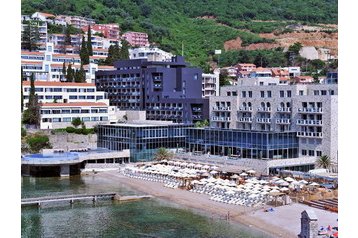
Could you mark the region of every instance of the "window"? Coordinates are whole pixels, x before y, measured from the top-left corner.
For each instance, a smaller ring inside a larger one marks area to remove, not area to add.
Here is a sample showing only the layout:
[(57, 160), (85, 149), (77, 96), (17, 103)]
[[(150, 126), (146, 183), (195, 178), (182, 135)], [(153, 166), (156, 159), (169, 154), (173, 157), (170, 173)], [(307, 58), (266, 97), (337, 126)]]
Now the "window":
[(45, 99), (52, 99), (52, 96), (51, 95), (47, 95), (46, 94)]
[(317, 96), (319, 95), (319, 90), (314, 90), (314, 95)]
[(56, 95), (52, 97), (55, 99), (59, 99), (57, 100), (62, 99), (62, 96), (60, 95)]
[(306, 150), (302, 150), (302, 155), (305, 156), (307, 155), (307, 151)]
[(326, 95), (326, 90), (321, 90), (321, 95), (324, 96)]
[(227, 92), (227, 96), (231, 96), (231, 92)]
[(291, 91), (287, 91), (287, 97), (291, 97)]
[(73, 100), (77, 99), (77, 96), (73, 95), (71, 95), (70, 94), (69, 99), (73, 99)]
[(316, 151), (312, 150), (309, 150), (309, 156), (314, 156), (315, 153), (314, 152)]
[(252, 98), (252, 91), (248, 91), (248, 97), (251, 98)]
[(86, 99), (86, 96), (81, 95), (83, 96), (81, 96), (80, 94), (79, 99)]
[(242, 91), (242, 98), (246, 98), (246, 91)]
[(75, 109), (71, 110), (72, 115), (73, 114), (77, 114), (80, 113), (80, 110), (76, 109)]
[(272, 92), (271, 91), (267, 91), (267, 97), (270, 98), (272, 97)]
[(316, 156), (322, 156), (322, 151), (316, 151)]
[(303, 90), (299, 90), (299, 95), (302, 96), (304, 95), (304, 91)]
[(281, 98), (284, 97), (284, 91), (280, 91), (280, 96)]
[(332, 95), (334, 95), (334, 90), (331, 90), (330, 93)]
[(95, 92), (95, 89), (91, 88), (87, 88), (87, 92)]
[(99, 121), (99, 118), (97, 117), (92, 117), (91, 120), (94, 121)]
[(82, 108), (81, 113), (89, 113), (91, 111), (87, 109), (83, 109)]
[(96, 100), (102, 100), (103, 98), (103, 96), (96, 96)]
[(84, 117), (83, 116), (82, 121), (86, 122), (84, 121), (90, 121), (90, 117)]
[(233, 91), (232, 94), (232, 96), (237, 96), (237, 92), (235, 91)]
[(61, 118), (54, 118), (53, 117), (52, 122), (61, 122)]
[(55, 92), (62, 92), (62, 88), (53, 88), (52, 91)]
[(95, 99), (95, 96), (87, 96), (87, 99)]
[(69, 88), (68, 87), (67, 92), (77, 92), (77, 89), (75, 88)]
[(71, 122), (71, 117), (64, 117), (63, 120), (63, 122)]
[(259, 82), (259, 85), (262, 85), (260, 86), (264, 85), (264, 82)]
[(260, 91), (261, 98), (264, 98), (265, 96), (265, 95), (264, 91)]
[(194, 76), (194, 80), (198, 80), (198, 74), (195, 74)]
[(68, 109), (63, 109), (62, 112), (62, 114), (69, 114), (70, 112), (70, 110)]
[(91, 113), (98, 113), (98, 109), (93, 109), (92, 108)]

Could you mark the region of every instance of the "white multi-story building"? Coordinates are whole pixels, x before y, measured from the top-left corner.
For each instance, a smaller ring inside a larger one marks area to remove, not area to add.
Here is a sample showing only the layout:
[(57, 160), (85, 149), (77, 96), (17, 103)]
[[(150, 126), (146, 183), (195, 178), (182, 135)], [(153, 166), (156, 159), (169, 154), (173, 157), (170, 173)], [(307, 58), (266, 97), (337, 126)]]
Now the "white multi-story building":
[(135, 48), (129, 49), (129, 58), (132, 59), (148, 59), (148, 61), (171, 61), (173, 54), (166, 52), (156, 47), (137, 47), (139, 48)]
[(71, 25), (76, 28), (80, 29), (84, 27), (90, 25), (94, 25), (96, 20), (79, 16), (71, 16), (63, 15), (59, 15), (55, 17), (55, 21), (56, 20), (59, 22), (66, 22), (66, 23)]
[[(75, 83), (57, 82), (53, 82), (35, 81), (35, 92), (38, 96), (39, 102), (44, 103), (52, 103), (55, 101), (58, 103), (84, 102), (96, 102), (100, 101), (108, 104), (108, 100), (105, 92), (97, 91), (95, 84), (89, 83)], [(28, 99), (30, 90), (30, 81), (24, 81), (23, 85), (24, 107), (26, 108), (28, 103)]]
[(46, 21), (42, 21), (36, 18), (34, 18), (34, 19), (28, 16), (22, 16), (21, 19), (21, 32), (23, 33), (25, 29), (28, 25), (30, 21), (38, 28), (39, 35), (39, 39), (38, 44), (46, 44), (48, 35), (47, 32), (47, 23)]
[(209, 74), (204, 74), (203, 72), (202, 77), (202, 97), (205, 98), (212, 96), (219, 96), (219, 73)]
[[(41, 116), (40, 129), (47, 129), (64, 128), (71, 125), (72, 120), (79, 117), (85, 124), (88, 129), (100, 123), (115, 123), (122, 117), (123, 112), (120, 112), (115, 106), (110, 106), (105, 92), (97, 91), (95, 84), (83, 83), (72, 83), (50, 82), (45, 82), (37, 81), (35, 84), (35, 92), (38, 97), (41, 109), (40, 112)], [(24, 81), (23, 84), (24, 110), (28, 107), (29, 94), (30, 90), (30, 81)]]
[[(37, 52), (21, 51), (21, 64), (24, 72), (28, 77), (34, 72), (35, 80), (46, 81), (58, 81), (65, 80), (62, 73), (63, 63), (67, 66), (70, 62), (73, 68), (79, 71), (81, 62), (78, 54), (67, 54), (55, 53), (54, 43), (47, 43), (46, 51), (42, 52)], [(111, 66), (99, 66), (95, 63), (100, 59), (105, 59), (106, 57), (102, 49), (99, 50), (95, 49), (94, 52), (102, 53), (102, 55), (95, 55), (90, 57), (90, 64), (83, 66), (86, 73), (86, 82), (90, 83), (94, 82), (95, 76), (95, 72), (98, 70), (111, 70), (115, 69)]]
[(210, 116), (211, 126), (215, 128), (229, 128), (245, 130), (281, 132), (294, 131), (299, 139), (299, 156), (315, 156), (328, 155), (333, 161), (337, 161), (338, 155), (337, 141), (338, 137), (337, 123), (338, 111), (338, 89), (337, 84), (324, 85), (316, 84), (308, 85), (259, 85), (245, 86), (241, 85), (222, 87), (220, 92), (220, 96), (209, 98), (210, 107)]

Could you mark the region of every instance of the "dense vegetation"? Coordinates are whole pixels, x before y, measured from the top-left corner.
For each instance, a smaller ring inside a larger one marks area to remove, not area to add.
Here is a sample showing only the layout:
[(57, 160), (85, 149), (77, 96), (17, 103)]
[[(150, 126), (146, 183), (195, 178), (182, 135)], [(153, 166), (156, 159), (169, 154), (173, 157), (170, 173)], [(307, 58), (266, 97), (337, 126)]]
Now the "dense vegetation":
[[(79, 15), (96, 19), (100, 23), (118, 22), (123, 30), (144, 31), (148, 33), (151, 41), (157, 43), (165, 50), (178, 54), (184, 49), (184, 54), (189, 62), (195, 65), (206, 66), (208, 53), (216, 49), (222, 49), (225, 41), (236, 38), (238, 36), (242, 37), (243, 45), (268, 41), (252, 33), (237, 29), (247, 29), (253, 32), (268, 32), (283, 27), (283, 22), (258, 22), (254, 20), (296, 21), (314, 23), (338, 23), (338, 0), (307, 0), (303, 1), (285, 0), (262, 1), (256, 0), (242, 0), (238, 1), (228, 0), (217, 1), (213, 0), (125, 0), (22, 0), (22, 14), (30, 14), (36, 11), (44, 11), (57, 14)], [(196, 19), (203, 16), (214, 16), (216, 20), (202, 19)], [(232, 27), (217, 24), (222, 23)]]

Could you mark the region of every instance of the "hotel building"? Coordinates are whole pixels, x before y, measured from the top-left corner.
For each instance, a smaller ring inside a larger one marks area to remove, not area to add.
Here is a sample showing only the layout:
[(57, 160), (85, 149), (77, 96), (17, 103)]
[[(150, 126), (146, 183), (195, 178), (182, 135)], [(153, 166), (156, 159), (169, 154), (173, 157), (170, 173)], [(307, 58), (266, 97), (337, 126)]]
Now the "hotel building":
[(220, 97), (209, 97), (210, 105), (210, 124), (212, 128), (233, 129), (237, 129), (249, 131), (274, 132), (295, 132), (299, 140), (299, 149), (298, 156), (317, 156), (328, 155), (333, 161), (337, 161), (338, 155), (337, 141), (338, 137), (337, 123), (338, 105), (338, 88), (336, 84), (313, 84), (309, 85), (280, 85), (230, 86), (221, 88)]
[(219, 75), (218, 73), (210, 74), (204, 74), (203, 72), (202, 77), (202, 96), (203, 98), (207, 98), (211, 96), (219, 96)]
[(172, 54), (164, 51), (156, 47), (137, 47), (139, 48), (135, 48), (129, 49), (129, 58), (132, 59), (146, 59), (149, 61), (171, 61), (171, 60), (173, 56)]
[(190, 123), (203, 120), (208, 119), (208, 99), (203, 99), (201, 89), (202, 85), (202, 81), (201, 77), (202, 73), (201, 69), (189, 67), (182, 56), (176, 56), (169, 62), (149, 61), (144, 59), (136, 60), (126, 60), (118, 61), (114, 63), (116, 70), (110, 71), (100, 71), (96, 72), (96, 82), (97, 90), (107, 92), (111, 105), (117, 106), (122, 110), (143, 110), (147, 111), (146, 120), (161, 120), (172, 121), (182, 123)]

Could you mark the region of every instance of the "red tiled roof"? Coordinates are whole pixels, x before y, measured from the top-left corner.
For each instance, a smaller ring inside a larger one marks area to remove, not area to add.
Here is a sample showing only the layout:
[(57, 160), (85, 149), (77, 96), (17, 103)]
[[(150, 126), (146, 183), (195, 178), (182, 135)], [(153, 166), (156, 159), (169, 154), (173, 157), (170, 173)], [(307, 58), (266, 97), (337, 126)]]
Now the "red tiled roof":
[(38, 11), (39, 14), (45, 16), (46, 18), (49, 17), (55, 17), (55, 15), (47, 13), (39, 12)]
[[(42, 81), (35, 81), (35, 87), (38, 86), (58, 86), (67, 87), (71, 86), (80, 87), (95, 87), (95, 84), (93, 83), (82, 83), (64, 82), (60, 82)], [(30, 86), (30, 81), (24, 81), (23, 84), (25, 86)]]
[(32, 52), (28, 51), (21, 51), (21, 55), (44, 55), (44, 53), (43, 52), (31, 51)]
[(239, 71), (240, 74), (244, 75), (248, 74), (247, 75), (251, 73), (250, 71)]
[(100, 56), (102, 55), (93, 55), (95, 56), (90, 56), (90, 59), (97, 59), (95, 58), (100, 59), (106, 58), (108, 57), (104, 55)]
[(44, 63), (41, 61), (21, 61), (21, 64), (27, 65), (31, 65), (36, 64), (37, 65), (41, 65)]
[(109, 106), (106, 103), (102, 102), (72, 102), (70, 103), (42, 103), (41, 106), (44, 107), (78, 107), (91, 106), (95, 107), (96, 106)]
[(111, 66), (100, 65), (99, 64), (98, 69), (115, 69), (115, 67)]
[(257, 68), (253, 71), (258, 72), (271, 71), (271, 70), (267, 68), (260, 67), (258, 68)]
[(256, 67), (256, 65), (251, 63), (240, 63), (236, 65), (239, 66), (243, 66), (247, 67), (248, 66), (252, 67)]

